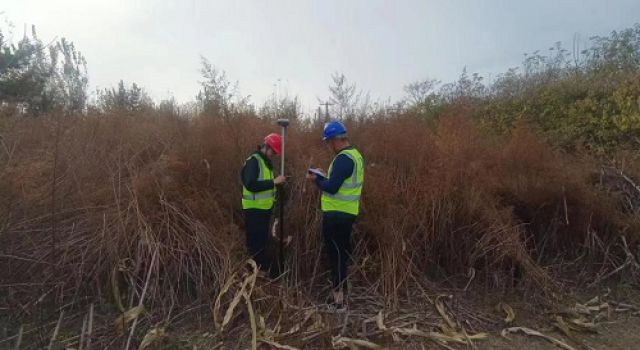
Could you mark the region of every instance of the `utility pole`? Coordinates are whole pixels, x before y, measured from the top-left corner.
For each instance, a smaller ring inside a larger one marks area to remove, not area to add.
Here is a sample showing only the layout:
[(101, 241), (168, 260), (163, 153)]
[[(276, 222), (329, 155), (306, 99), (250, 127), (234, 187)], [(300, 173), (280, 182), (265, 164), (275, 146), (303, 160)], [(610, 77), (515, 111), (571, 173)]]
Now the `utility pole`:
[(387, 116), (389, 113), (390, 112), (394, 114), (396, 114), (401, 110), (397, 107), (387, 107), (385, 108)]
[(330, 105), (334, 105), (333, 103), (325, 102), (324, 103), (320, 103), (320, 106), (325, 106), (325, 122), (328, 122), (329, 120), (328, 106)]

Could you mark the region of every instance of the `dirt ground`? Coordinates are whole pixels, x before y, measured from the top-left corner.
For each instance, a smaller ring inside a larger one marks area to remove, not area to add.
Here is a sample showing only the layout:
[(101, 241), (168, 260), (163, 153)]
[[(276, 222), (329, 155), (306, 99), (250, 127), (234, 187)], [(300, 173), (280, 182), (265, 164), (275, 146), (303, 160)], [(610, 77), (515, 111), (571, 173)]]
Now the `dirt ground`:
[[(552, 316), (543, 312), (521, 313), (521, 318), (516, 317), (512, 326), (520, 326), (533, 328), (547, 335), (557, 339), (576, 349), (621, 350), (631, 350), (640, 349), (640, 313), (638, 307), (640, 303), (640, 289), (623, 284), (619, 284), (610, 288), (602, 288), (602, 293), (608, 296), (601, 296), (601, 303), (606, 302), (608, 307), (604, 314), (607, 316), (596, 322), (596, 332), (571, 332), (572, 339), (561, 332), (557, 327), (553, 326)], [(560, 347), (542, 338), (518, 333), (509, 335), (509, 340), (495, 333), (488, 341), (482, 344), (478, 343), (478, 349), (526, 349), (530, 350), (555, 349)], [(577, 302), (587, 303), (598, 292), (592, 291), (580, 291), (574, 294)], [(635, 306), (630, 310), (620, 307), (625, 304)]]
[[(293, 324), (284, 322), (287, 317), (274, 315), (266, 321), (268, 328), (275, 329), (276, 321), (283, 334), (295, 325), (295, 320), (300, 323), (300, 331), (290, 336), (277, 339), (284, 349), (332, 349), (332, 338), (339, 336), (370, 341), (385, 349), (454, 349), (501, 350), (522, 349), (529, 350), (558, 349), (563, 347), (540, 337), (516, 333), (509, 334), (507, 339), (500, 334), (507, 327), (526, 327), (563, 342), (566, 350), (640, 350), (640, 290), (635, 287), (620, 285), (612, 290), (608, 288), (576, 292), (574, 297), (554, 306), (544, 302), (537, 303), (530, 298), (525, 299), (522, 295), (509, 297), (492, 295), (479, 296), (468, 292), (446, 297), (447, 314), (470, 335), (480, 332), (488, 333), (487, 339), (473, 341), (471, 345), (452, 342), (441, 344), (418, 335), (395, 334), (379, 329), (375, 318), (382, 305), (379, 300), (369, 298), (353, 301), (347, 313), (342, 315), (319, 310), (308, 322), (292, 316)], [(175, 317), (176, 321), (167, 326), (165, 336), (146, 350), (161, 349), (250, 349), (252, 335), (246, 316), (240, 313), (224, 334), (216, 333), (208, 304), (197, 306), (201, 312), (194, 312), (187, 318)], [(437, 300), (430, 297), (421, 302), (414, 298), (412, 305), (402, 305), (394, 311), (384, 311), (384, 325), (389, 328), (416, 329), (427, 332), (442, 332), (443, 317), (436, 309)], [(117, 316), (110, 305), (96, 306), (96, 336), (93, 348), (108, 349), (122, 349), (127, 335), (114, 333), (113, 322)], [(70, 316), (64, 319), (58, 339), (52, 349), (77, 349), (84, 311), (75, 310), (77, 316)], [(19, 349), (38, 349), (49, 342), (57, 317), (52, 313), (41, 332), (35, 332), (35, 324), (25, 324), (25, 336)], [(0, 308), (0, 349), (16, 349), (17, 326), (16, 319)], [(575, 310), (582, 310), (584, 319), (594, 323), (593, 331), (572, 330), (569, 337), (553, 325), (560, 315), (567, 321), (576, 318)], [(140, 340), (147, 331), (162, 323), (152, 315), (142, 317), (136, 338)], [(496, 310), (495, 306), (498, 301), (506, 302), (513, 310), (516, 317), (508, 325), (504, 320), (506, 313)], [(308, 333), (316, 316), (322, 326)], [(259, 343), (258, 349), (276, 349), (271, 345)], [(374, 349), (361, 345), (350, 349)], [(188, 309), (179, 311), (189, 316)], [(276, 301), (275, 297), (266, 303)]]
[[(609, 299), (607, 310), (603, 313), (604, 317), (596, 322), (595, 332), (571, 331), (571, 338), (559, 330), (554, 324), (554, 319), (558, 314), (548, 310), (538, 309), (530, 303), (519, 301), (511, 301), (510, 304), (515, 312), (515, 320), (510, 324), (497, 325), (491, 330), (487, 331), (489, 337), (485, 340), (477, 341), (472, 345), (456, 345), (449, 343), (448, 346), (453, 349), (504, 350), (521, 349), (532, 350), (561, 349), (564, 345), (557, 345), (539, 336), (526, 335), (520, 332), (507, 334), (507, 339), (500, 334), (502, 329), (512, 327), (524, 327), (538, 331), (545, 335), (556, 339), (571, 347), (564, 349), (589, 350), (635, 350), (640, 349), (640, 297), (640, 289), (623, 285), (617, 285), (614, 289), (604, 288), (606, 297), (602, 296), (599, 303), (603, 305)], [(387, 344), (389, 349), (443, 349), (447, 347), (431, 342), (417, 344)], [(594, 291), (582, 291), (575, 294), (575, 301), (586, 303), (593, 298)], [(631, 309), (621, 308), (617, 303), (624, 305), (634, 305)], [(571, 317), (565, 315), (565, 319)]]
[[(635, 316), (623, 316), (616, 319), (599, 324), (598, 334), (587, 334), (575, 333), (574, 336), (585, 345), (587, 349), (610, 350), (631, 350), (640, 349), (640, 317)], [(541, 338), (517, 334), (511, 334), (509, 340), (505, 339), (498, 335), (494, 335), (486, 342), (477, 344), (478, 349), (520, 349), (535, 350), (558, 349), (558, 347), (547, 341)], [(549, 331), (544, 333), (564, 342), (572, 346), (576, 349), (586, 349), (578, 343), (569, 339), (557, 331)]]
[[(458, 299), (458, 302), (452, 302), (451, 313), (457, 322), (464, 323), (463, 319), (467, 317), (496, 322), (490, 325), (485, 323), (486, 328), (480, 327), (475, 331), (488, 333), (487, 339), (474, 341), (472, 345), (465, 345), (449, 342), (442, 344), (417, 336), (400, 335), (394, 338), (388, 333), (377, 332), (376, 321), (365, 320), (372, 317), (372, 313), (358, 307), (357, 301), (347, 314), (321, 314), (326, 325), (335, 329), (307, 343), (302, 343), (296, 338), (281, 343), (302, 349), (332, 349), (330, 338), (341, 335), (355, 339), (369, 340), (385, 349), (449, 349), (508, 350), (515, 349), (538, 350), (563, 348), (564, 344), (556, 345), (546, 339), (521, 333), (512, 333), (506, 338), (501, 335), (503, 329), (513, 327), (525, 327), (539, 332), (566, 344), (565, 350), (629, 350), (640, 349), (640, 290), (620, 285), (613, 290), (606, 288), (576, 293), (572, 301), (565, 301), (554, 309), (547, 304), (539, 306), (530, 300), (523, 300), (521, 295), (505, 300), (515, 311), (515, 319), (507, 325), (503, 320), (505, 315), (495, 309), (496, 301), (502, 299), (491, 295), (479, 297), (475, 301), (471, 295), (456, 295), (451, 300)], [(408, 309), (389, 313), (385, 321), (387, 327), (398, 327), (411, 328), (415, 324), (418, 329), (426, 331), (440, 331), (436, 325), (443, 322), (437, 312), (432, 312), (433, 306), (426, 302), (423, 306), (416, 305), (416, 309), (423, 307), (422, 313)], [(553, 323), (560, 315), (566, 320), (575, 319), (573, 312), (579, 305), (589, 306), (590, 310), (583, 315), (585, 320), (593, 321), (595, 328), (591, 331), (570, 330), (570, 337), (560, 331)], [(209, 349), (212, 344), (201, 343), (192, 347), (194, 349)], [(227, 343), (223, 344), (218, 343), (220, 350), (228, 347)], [(258, 349), (275, 349), (264, 344)], [(350, 349), (371, 349), (361, 345)], [(250, 338), (249, 332), (238, 338)], [(415, 312), (414, 317), (407, 316)], [(599, 298), (594, 303), (594, 296)]]

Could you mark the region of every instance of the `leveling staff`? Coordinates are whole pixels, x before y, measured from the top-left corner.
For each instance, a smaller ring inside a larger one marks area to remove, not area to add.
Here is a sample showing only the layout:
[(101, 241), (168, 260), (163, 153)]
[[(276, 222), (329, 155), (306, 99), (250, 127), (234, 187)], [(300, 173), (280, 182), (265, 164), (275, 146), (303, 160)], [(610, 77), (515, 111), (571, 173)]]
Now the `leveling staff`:
[(333, 298), (332, 307), (337, 311), (346, 311), (344, 294), (346, 287), (345, 281), (352, 251), (351, 238), (352, 227), (359, 213), (360, 200), (364, 179), (364, 159), (358, 150), (349, 144), (346, 127), (339, 121), (333, 121), (326, 124), (323, 131), (323, 139), (332, 152), (336, 154), (329, 168), (328, 177), (319, 176), (317, 172), (309, 171), (306, 177), (314, 182), (322, 192), (321, 201), (321, 209), (323, 213), (322, 233), (332, 275), (333, 291)]

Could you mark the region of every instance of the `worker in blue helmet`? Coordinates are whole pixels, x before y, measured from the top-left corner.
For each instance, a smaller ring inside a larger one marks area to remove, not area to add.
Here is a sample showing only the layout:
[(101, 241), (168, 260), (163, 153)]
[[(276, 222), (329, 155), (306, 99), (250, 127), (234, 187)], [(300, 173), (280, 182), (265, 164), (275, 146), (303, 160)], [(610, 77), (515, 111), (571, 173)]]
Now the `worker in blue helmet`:
[(321, 209), (323, 214), (322, 229), (325, 250), (327, 254), (331, 271), (333, 287), (333, 299), (330, 305), (337, 311), (346, 311), (345, 293), (347, 272), (352, 253), (351, 234), (353, 225), (359, 213), (360, 201), (364, 180), (364, 159), (358, 150), (350, 144), (345, 126), (339, 121), (332, 121), (325, 124), (323, 132), (323, 139), (327, 146), (335, 155), (328, 172), (327, 176), (318, 175), (323, 171), (307, 173), (307, 178), (313, 181), (321, 191)]

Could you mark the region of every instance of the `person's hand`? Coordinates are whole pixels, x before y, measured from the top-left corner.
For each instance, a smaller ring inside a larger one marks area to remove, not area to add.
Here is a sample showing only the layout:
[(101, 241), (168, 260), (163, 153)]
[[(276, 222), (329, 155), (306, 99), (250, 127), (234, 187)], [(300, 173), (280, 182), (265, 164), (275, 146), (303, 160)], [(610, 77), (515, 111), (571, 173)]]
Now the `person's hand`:
[(311, 181), (315, 181), (317, 176), (317, 175), (310, 173), (307, 172), (305, 176), (306, 179)]
[(274, 180), (274, 184), (277, 185), (279, 185), (285, 183), (286, 181), (286, 177), (282, 175), (278, 175)]

